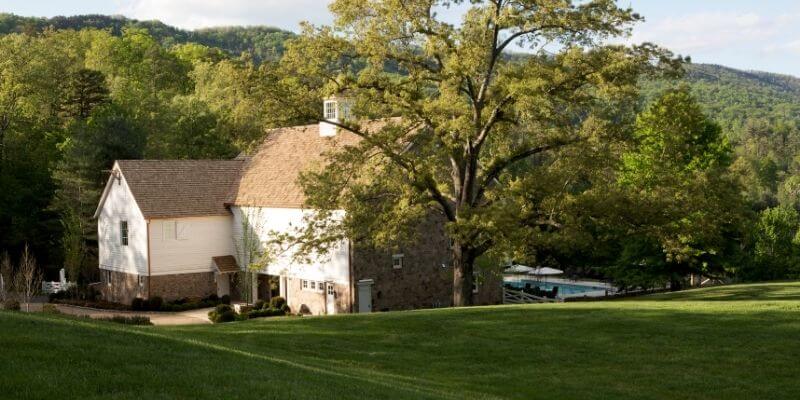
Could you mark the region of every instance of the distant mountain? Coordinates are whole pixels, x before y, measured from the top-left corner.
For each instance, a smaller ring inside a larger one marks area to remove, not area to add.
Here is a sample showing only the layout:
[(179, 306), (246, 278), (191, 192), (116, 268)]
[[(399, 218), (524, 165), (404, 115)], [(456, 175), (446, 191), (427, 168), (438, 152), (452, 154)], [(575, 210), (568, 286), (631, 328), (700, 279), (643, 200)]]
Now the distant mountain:
[[(747, 120), (762, 120), (772, 123), (779, 121), (791, 121), (800, 124), (800, 78), (784, 75), (755, 71), (744, 71), (717, 65), (705, 64), (688, 65), (683, 83), (691, 85), (694, 92), (709, 114), (713, 117), (729, 132), (738, 132)], [(141, 21), (120, 16), (92, 15), (47, 18), (27, 17), (0, 13), (0, 34), (17, 32), (36, 33), (49, 28), (58, 29), (76, 29), (89, 28), (106, 29), (118, 36), (126, 26), (145, 29), (166, 47), (179, 43), (194, 42), (223, 49), (234, 57), (244, 53), (250, 54), (256, 62), (279, 57), (283, 53), (285, 40), (295, 37), (294, 33), (276, 28), (263, 26), (210, 28), (195, 30), (184, 30), (156, 21)], [(668, 87), (676, 85), (674, 81), (651, 81), (643, 83), (644, 100), (650, 99)], [(515, 54), (509, 57), (519, 57), (523, 55)]]
[[(693, 92), (709, 114), (727, 129), (733, 132), (738, 131), (747, 120), (759, 119), (768, 122), (800, 122), (800, 78), (778, 74), (756, 71), (744, 71), (712, 64), (692, 64), (687, 67), (687, 73), (682, 82), (690, 85)], [(675, 85), (675, 82), (644, 82), (644, 94), (647, 99), (670, 86)]]
[(243, 53), (248, 53), (257, 61), (276, 58), (283, 54), (284, 42), (295, 35), (291, 32), (272, 27), (261, 26), (209, 28), (189, 31), (177, 28), (158, 21), (141, 21), (120, 16), (95, 15), (61, 16), (50, 18), (24, 17), (6, 13), (0, 13), (0, 34), (17, 33), (37, 33), (49, 28), (56, 29), (75, 29), (92, 28), (108, 30), (115, 35), (120, 35), (124, 28), (131, 27), (145, 29), (166, 47), (180, 43), (193, 42), (222, 49), (235, 57)]

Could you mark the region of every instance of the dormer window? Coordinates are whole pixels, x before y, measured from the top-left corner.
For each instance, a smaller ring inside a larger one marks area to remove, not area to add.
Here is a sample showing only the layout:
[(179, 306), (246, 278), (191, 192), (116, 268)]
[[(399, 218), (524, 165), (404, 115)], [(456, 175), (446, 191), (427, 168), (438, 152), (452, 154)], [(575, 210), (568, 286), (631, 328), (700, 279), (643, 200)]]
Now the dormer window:
[(324, 118), (327, 120), (333, 120), (337, 119), (337, 101), (333, 100), (326, 100), (324, 103)]
[[(319, 122), (320, 136), (325, 137), (331, 137), (335, 136), (339, 128), (333, 123), (341, 123), (351, 117), (351, 106), (349, 101), (345, 98), (330, 97), (324, 100), (323, 107), (323, 121)], [(330, 123), (324, 122), (329, 121)]]

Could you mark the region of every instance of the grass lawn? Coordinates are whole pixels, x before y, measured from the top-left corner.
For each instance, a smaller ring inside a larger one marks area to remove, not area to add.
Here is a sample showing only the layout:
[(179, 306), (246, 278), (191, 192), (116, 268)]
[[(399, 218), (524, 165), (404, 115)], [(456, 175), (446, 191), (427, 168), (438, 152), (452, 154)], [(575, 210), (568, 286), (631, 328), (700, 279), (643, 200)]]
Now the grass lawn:
[(0, 398), (231, 399), (428, 398), (609, 399), (613, 398), (666, 399), (800, 398), (800, 282), (731, 286), (658, 295), (620, 301), (451, 309), (328, 317), (268, 319), (210, 326), (170, 327), (136, 327), (38, 314), (0, 312)]

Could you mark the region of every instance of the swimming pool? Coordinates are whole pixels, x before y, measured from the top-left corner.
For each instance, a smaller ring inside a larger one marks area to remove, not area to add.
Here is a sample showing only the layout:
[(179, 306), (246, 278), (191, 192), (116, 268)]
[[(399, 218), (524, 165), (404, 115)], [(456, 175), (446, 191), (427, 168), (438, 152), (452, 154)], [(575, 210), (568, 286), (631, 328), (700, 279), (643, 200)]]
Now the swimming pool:
[(559, 282), (549, 282), (533, 280), (523, 280), (504, 281), (506, 284), (518, 289), (522, 289), (529, 283), (531, 288), (538, 287), (542, 290), (549, 291), (555, 287), (559, 287), (558, 297), (568, 297), (581, 296), (591, 294), (595, 295), (600, 294), (598, 292), (613, 291), (609, 287), (597, 285), (587, 285)]

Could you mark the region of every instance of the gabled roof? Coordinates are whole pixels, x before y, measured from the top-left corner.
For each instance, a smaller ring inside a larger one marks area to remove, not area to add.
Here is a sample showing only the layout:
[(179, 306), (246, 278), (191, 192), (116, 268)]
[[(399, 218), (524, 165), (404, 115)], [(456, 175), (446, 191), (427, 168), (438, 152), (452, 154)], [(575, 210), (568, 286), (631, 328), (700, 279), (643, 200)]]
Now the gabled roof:
[[(121, 173), (128, 185), (138, 206), (145, 218), (169, 218), (199, 216), (230, 215), (225, 203), (228, 194), (235, 190), (245, 160), (236, 160), (118, 160), (115, 166)], [(111, 185), (107, 185), (102, 197), (95, 216), (99, 215)]]
[[(232, 193), (228, 201), (230, 205), (284, 208), (302, 208), (305, 198), (302, 189), (297, 180), (301, 172), (323, 165), (325, 160), (324, 154), (334, 149), (356, 144), (360, 141), (359, 137), (347, 131), (340, 131), (335, 137), (320, 137), (319, 124), (274, 129), (268, 133), (264, 141), (244, 167), (239, 185)], [(386, 122), (372, 122), (374, 128)]]

